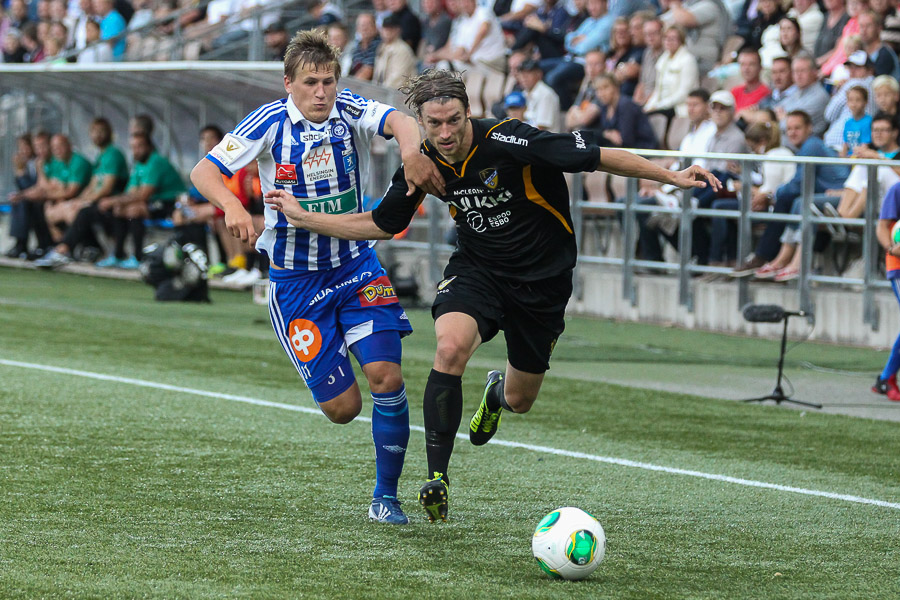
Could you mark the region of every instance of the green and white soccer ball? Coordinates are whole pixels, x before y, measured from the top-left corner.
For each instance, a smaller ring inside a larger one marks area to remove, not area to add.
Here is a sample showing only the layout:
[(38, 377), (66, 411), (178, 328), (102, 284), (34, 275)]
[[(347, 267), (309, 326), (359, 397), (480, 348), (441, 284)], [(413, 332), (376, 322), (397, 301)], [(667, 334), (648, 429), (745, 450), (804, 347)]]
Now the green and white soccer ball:
[(605, 555), (606, 541), (605, 533), (599, 521), (587, 512), (573, 507), (562, 507), (546, 515), (539, 523), (532, 539), (532, 552), (541, 569), (551, 577), (556, 579), (577, 580), (587, 577), (598, 567)]
[(891, 235), (891, 239), (893, 244), (900, 243), (900, 219), (892, 225)]

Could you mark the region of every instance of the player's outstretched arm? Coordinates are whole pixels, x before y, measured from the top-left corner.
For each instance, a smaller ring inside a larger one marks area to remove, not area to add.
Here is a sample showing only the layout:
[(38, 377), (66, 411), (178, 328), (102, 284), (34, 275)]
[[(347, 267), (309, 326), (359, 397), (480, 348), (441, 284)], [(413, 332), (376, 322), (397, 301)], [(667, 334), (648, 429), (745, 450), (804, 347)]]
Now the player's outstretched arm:
[(642, 157), (627, 151), (607, 148), (603, 148), (598, 169), (617, 175), (653, 180), (662, 183), (674, 185), (681, 188), (705, 188), (708, 184), (716, 191), (721, 190), (721, 182), (707, 170), (695, 165), (681, 171), (670, 171)]
[(258, 236), (252, 223), (252, 218), (237, 198), (225, 185), (218, 167), (212, 162), (206, 158), (202, 158), (194, 168), (190, 175), (191, 180), (201, 195), (224, 212), (226, 227), (232, 236), (246, 242), (253, 244)]
[(266, 192), (264, 202), (274, 210), (283, 213), (290, 224), (298, 228), (335, 238), (353, 240), (390, 239), (393, 235), (384, 231), (375, 224), (371, 212), (339, 215), (333, 214), (310, 212), (302, 208), (296, 198), (284, 190), (277, 189)]

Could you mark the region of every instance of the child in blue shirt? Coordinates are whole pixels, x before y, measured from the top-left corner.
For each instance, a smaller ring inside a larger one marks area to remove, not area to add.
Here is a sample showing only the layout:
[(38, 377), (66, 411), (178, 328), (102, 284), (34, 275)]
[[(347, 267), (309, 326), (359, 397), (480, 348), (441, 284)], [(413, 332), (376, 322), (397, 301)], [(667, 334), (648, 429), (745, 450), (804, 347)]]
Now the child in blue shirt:
[(872, 116), (866, 114), (866, 108), (868, 100), (868, 92), (864, 87), (856, 86), (847, 91), (847, 106), (851, 113), (844, 126), (842, 151), (840, 156), (844, 157), (852, 155), (856, 146), (862, 144), (871, 145)]

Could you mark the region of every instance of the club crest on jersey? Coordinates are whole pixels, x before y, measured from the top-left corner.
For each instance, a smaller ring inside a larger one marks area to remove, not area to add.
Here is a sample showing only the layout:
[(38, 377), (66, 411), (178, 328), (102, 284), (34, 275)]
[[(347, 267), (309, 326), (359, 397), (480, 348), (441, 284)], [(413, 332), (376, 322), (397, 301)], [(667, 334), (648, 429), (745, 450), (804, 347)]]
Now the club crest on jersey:
[(296, 170), (296, 166), (292, 164), (276, 164), (275, 180), (275, 184), (282, 185), (296, 185), (298, 181)]
[(331, 137), (339, 138), (343, 138), (347, 133), (347, 128), (345, 124), (341, 122), (336, 122), (331, 127)]
[(498, 185), (499, 179), (497, 169), (490, 168), (480, 171), (479, 175), (481, 179), (488, 188), (492, 190), (496, 189)]
[(381, 276), (370, 282), (359, 290), (358, 294), (361, 306), (376, 306), (388, 304), (397, 303), (398, 299), (395, 290), (387, 276)]

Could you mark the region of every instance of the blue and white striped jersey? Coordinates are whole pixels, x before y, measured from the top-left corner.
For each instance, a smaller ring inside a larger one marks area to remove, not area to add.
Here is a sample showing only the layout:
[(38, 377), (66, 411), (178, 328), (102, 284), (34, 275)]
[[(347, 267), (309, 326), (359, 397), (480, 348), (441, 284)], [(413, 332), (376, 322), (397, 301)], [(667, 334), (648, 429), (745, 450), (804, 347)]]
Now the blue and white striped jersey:
[[(297, 198), (307, 211), (340, 214), (363, 211), (363, 195), (369, 179), (369, 145), (374, 134), (384, 135), (385, 120), (392, 107), (356, 95), (345, 89), (339, 93), (329, 118), (324, 123), (314, 123), (305, 119), (290, 97), (264, 105), (248, 115), (206, 157), (228, 176), (257, 159), (263, 193), (275, 189), (284, 189)], [(258, 250), (267, 254), (270, 261), (278, 267), (303, 271), (318, 271), (336, 268), (371, 250), (375, 242), (341, 240), (299, 229), (288, 223), (284, 215), (265, 206), (265, 230), (255, 244)]]

